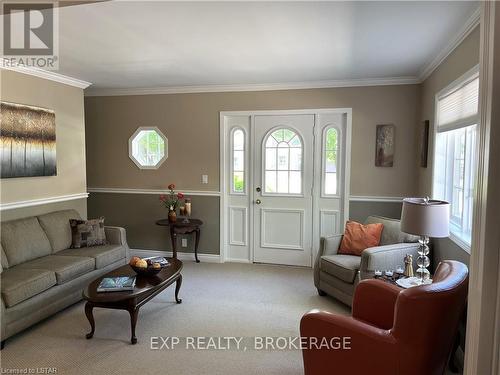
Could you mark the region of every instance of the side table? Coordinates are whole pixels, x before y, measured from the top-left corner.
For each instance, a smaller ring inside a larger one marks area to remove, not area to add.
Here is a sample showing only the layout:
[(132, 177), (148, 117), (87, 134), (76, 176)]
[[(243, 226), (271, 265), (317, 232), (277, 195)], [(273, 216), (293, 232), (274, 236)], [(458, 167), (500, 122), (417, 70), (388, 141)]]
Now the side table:
[(177, 259), (177, 234), (194, 234), (195, 238), (195, 244), (194, 249), (196, 262), (199, 263), (198, 254), (197, 255), (200, 237), (200, 228), (203, 223), (200, 219), (194, 219), (190, 218), (188, 223), (184, 223), (184, 218), (177, 218), (176, 222), (172, 223), (167, 219), (156, 220), (156, 225), (169, 227), (173, 254), (173, 258)]

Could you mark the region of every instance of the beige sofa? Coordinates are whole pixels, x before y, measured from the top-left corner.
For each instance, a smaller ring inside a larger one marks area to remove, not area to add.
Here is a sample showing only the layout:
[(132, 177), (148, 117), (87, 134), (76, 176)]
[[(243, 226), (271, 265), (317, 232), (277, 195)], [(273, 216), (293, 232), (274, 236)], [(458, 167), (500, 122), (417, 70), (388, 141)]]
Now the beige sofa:
[(117, 227), (105, 227), (107, 245), (76, 249), (70, 249), (72, 241), (69, 220), (81, 217), (73, 209), (49, 213), (36, 217), (30, 217), (1, 223), (1, 313), (0, 317), (2, 348), (6, 339), (45, 318), (82, 299), (82, 291), (90, 281), (107, 272), (126, 263), (129, 257), (129, 250), (124, 229)]
[(369, 216), (364, 224), (377, 223), (383, 223), (384, 227), (379, 246), (365, 249), (360, 256), (337, 254), (342, 238), (342, 234), (321, 239), (321, 245), (314, 266), (314, 283), (320, 295), (330, 295), (351, 307), (355, 288), (360, 280), (373, 277), (375, 270), (394, 270), (399, 266), (404, 266), (403, 259), (406, 254), (413, 254), (414, 266), (418, 255), (417, 251), (419, 246), (417, 236), (407, 234), (401, 231), (399, 220), (375, 216)]

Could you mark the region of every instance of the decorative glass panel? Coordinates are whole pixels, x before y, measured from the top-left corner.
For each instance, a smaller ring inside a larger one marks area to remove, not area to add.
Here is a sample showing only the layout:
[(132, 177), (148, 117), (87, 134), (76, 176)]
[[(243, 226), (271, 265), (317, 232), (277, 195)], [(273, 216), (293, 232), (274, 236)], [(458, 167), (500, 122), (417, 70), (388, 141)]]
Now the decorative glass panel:
[(242, 129), (237, 129), (233, 131), (232, 144), (232, 172), (233, 176), (232, 181), (232, 192), (237, 193), (245, 193), (245, 134)]
[(338, 182), (338, 133), (337, 129), (331, 127), (325, 132), (324, 147), (323, 155), (324, 161), (323, 160), (324, 166), (323, 190), (325, 195), (335, 195), (339, 193), (337, 188)]
[(149, 128), (139, 128), (132, 136), (129, 141), (129, 156), (140, 169), (157, 169), (167, 157), (167, 139), (157, 128), (151, 127)]
[(302, 194), (302, 143), (300, 137), (293, 130), (282, 128), (275, 131), (269, 135), (265, 143), (264, 164), (265, 169), (264, 174), (264, 193), (293, 194)]

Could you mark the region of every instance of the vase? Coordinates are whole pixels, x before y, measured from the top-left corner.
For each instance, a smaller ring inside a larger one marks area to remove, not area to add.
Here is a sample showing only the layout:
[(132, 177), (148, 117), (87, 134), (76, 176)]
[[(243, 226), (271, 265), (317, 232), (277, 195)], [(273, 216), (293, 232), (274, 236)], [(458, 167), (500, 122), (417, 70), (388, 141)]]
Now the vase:
[(175, 210), (169, 210), (168, 217), (169, 222), (171, 223), (175, 223), (177, 218), (176, 215), (176, 214)]

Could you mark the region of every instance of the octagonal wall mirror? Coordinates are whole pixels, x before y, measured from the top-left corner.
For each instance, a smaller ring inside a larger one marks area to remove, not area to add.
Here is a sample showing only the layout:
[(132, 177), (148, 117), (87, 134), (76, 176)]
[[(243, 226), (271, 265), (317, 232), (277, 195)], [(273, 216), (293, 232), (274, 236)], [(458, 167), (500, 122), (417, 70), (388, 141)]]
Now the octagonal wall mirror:
[(129, 139), (129, 156), (139, 169), (158, 169), (168, 156), (168, 138), (156, 127), (139, 127)]

